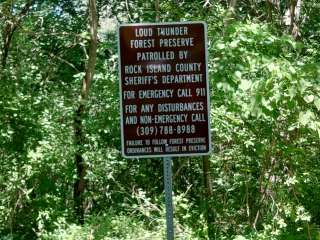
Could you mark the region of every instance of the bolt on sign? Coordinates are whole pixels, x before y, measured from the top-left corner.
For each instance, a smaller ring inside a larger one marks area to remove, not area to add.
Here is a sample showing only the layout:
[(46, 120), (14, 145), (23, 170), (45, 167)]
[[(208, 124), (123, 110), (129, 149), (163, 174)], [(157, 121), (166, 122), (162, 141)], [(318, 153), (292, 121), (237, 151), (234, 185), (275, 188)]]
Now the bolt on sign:
[(122, 154), (126, 157), (157, 157), (203, 155), (209, 154), (211, 145), (209, 111), (210, 113), (207, 61), (207, 31), (205, 22), (179, 22), (175, 23), (135, 24), (126, 24), (120, 25), (118, 30), (119, 38), (118, 48), (119, 52), (120, 102)]

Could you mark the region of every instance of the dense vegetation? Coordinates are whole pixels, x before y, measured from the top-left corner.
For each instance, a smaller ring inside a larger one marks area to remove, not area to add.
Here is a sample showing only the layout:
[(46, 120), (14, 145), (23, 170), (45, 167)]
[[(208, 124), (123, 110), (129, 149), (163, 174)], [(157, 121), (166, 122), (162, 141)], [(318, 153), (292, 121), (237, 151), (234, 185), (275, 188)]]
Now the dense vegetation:
[(176, 158), (173, 165), (174, 177), (175, 225), (176, 239), (257, 239), (320, 239), (320, 14), (320, 3), (316, 0), (223, 0), (219, 1), (169, 0), (124, 0), (0, 0), (0, 7), (0, 220), (0, 239), (163, 239), (165, 230), (162, 165), (162, 159), (125, 159), (121, 157), (120, 148), (117, 35), (116, 24), (123, 22), (186, 21), (201, 20), (208, 23), (209, 65), (213, 151), (209, 157)]

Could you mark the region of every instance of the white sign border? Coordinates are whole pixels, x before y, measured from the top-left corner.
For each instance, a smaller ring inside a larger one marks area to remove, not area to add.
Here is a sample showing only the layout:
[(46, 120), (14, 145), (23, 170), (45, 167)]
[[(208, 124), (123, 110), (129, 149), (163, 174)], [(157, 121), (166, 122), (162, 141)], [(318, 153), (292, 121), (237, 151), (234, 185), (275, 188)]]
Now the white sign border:
[[(212, 151), (211, 130), (210, 126), (211, 120), (210, 111), (211, 113), (210, 102), (210, 96), (208, 66), (208, 48), (207, 23), (203, 21), (187, 21), (183, 22), (170, 22), (148, 23), (132, 23), (118, 24), (117, 30), (118, 50), (118, 64), (119, 80), (120, 114), (121, 143), (121, 152), (123, 157), (128, 158), (153, 158), (176, 157), (199, 156), (209, 155)], [(127, 26), (135, 26), (158, 25), (187, 25), (198, 24), (203, 24), (204, 29), (205, 49), (206, 81), (207, 106), (208, 120), (208, 146), (209, 148), (207, 152), (197, 153), (185, 153), (171, 154), (141, 155), (126, 155), (124, 151), (125, 146), (124, 145), (124, 133), (123, 124), (122, 91), (121, 60), (120, 37), (120, 28)]]

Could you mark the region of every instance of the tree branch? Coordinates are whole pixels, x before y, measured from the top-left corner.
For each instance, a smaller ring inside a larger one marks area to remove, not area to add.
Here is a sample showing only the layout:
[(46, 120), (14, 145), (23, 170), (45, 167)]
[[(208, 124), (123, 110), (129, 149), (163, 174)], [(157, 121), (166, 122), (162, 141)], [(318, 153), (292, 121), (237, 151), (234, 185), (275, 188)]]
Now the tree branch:
[(9, 54), (9, 51), (13, 35), (16, 30), (18, 26), (22, 20), (28, 13), (31, 8), (31, 7), (35, 2), (35, 0), (31, 0), (27, 2), (20, 12), (15, 18), (13, 21), (6, 21), (6, 23), (3, 30), (3, 38), (4, 40), (2, 53), (1, 64), (2, 68), (5, 68), (7, 63), (7, 59)]

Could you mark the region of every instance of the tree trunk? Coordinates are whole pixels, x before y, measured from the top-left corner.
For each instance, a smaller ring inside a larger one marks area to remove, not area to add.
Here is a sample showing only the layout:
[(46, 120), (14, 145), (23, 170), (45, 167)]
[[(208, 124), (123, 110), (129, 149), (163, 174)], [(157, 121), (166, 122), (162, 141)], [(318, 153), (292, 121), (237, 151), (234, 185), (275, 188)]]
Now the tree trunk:
[[(25, 5), (20, 12), (15, 16), (9, 16), (13, 19), (11, 19), (5, 22), (4, 28), (2, 31), (2, 35), (4, 43), (2, 49), (1, 64), (3, 70), (6, 67), (8, 55), (9, 55), (9, 51), (13, 36), (14, 32), (16, 31), (17, 27), (25, 16), (27, 15), (35, 1), (33, 0), (29, 0)], [(7, 11), (10, 12), (12, 11)]]
[(272, 22), (273, 18), (272, 16), (273, 14), (273, 6), (272, 1), (268, 0), (267, 3), (267, 17), (268, 21)]
[(229, 5), (228, 10), (225, 17), (224, 22), (225, 30), (233, 20), (235, 18), (236, 12), (237, 0), (230, 0), (230, 1)]
[(302, 0), (291, 0), (290, 3), (290, 5), (286, 11), (284, 16), (283, 17), (283, 22), (289, 29), (289, 33), (296, 39), (300, 37), (299, 20), (301, 9), (302, 4)]
[(293, 8), (294, 16), (294, 17), (291, 29), (291, 35), (296, 39), (298, 39), (300, 36), (301, 35), (299, 25), (300, 11), (301, 13), (302, 0), (294, 0), (293, 5), (294, 3), (294, 10)]
[(160, 0), (155, 0), (155, 22), (159, 22), (160, 20)]
[(7, 23), (4, 30), (3, 31), (3, 38), (4, 40), (2, 52), (1, 65), (3, 69), (6, 67), (7, 61), (8, 56), (11, 43), (12, 38), (16, 27), (11, 24), (12, 23)]
[(295, 10), (297, 2), (296, 0), (291, 0), (290, 3), (290, 32), (292, 32), (294, 26), (295, 20)]
[(208, 231), (208, 239), (214, 239), (215, 235), (215, 227), (214, 223), (215, 223), (214, 213), (211, 202), (213, 194), (212, 181), (210, 171), (210, 165), (209, 156), (204, 156), (203, 159), (203, 175), (205, 188), (206, 202), (206, 216)]
[(85, 201), (84, 194), (86, 186), (86, 180), (85, 180), (87, 169), (87, 165), (83, 158), (83, 147), (85, 140), (82, 121), (84, 114), (86, 110), (86, 100), (88, 96), (91, 83), (94, 73), (96, 62), (97, 40), (97, 26), (98, 24), (96, 6), (96, 0), (89, 0), (89, 10), (90, 32), (90, 39), (88, 61), (87, 63), (85, 76), (82, 83), (82, 88), (79, 106), (75, 113), (74, 120), (74, 130), (76, 150), (75, 155), (75, 161), (77, 173), (77, 178), (74, 185), (74, 192), (75, 212), (77, 217), (80, 224), (84, 224), (84, 218), (85, 210), (84, 203)]

